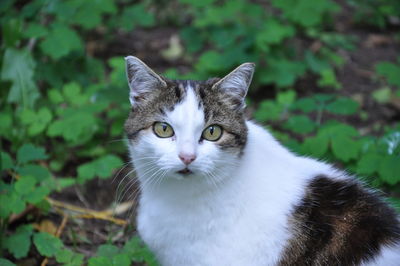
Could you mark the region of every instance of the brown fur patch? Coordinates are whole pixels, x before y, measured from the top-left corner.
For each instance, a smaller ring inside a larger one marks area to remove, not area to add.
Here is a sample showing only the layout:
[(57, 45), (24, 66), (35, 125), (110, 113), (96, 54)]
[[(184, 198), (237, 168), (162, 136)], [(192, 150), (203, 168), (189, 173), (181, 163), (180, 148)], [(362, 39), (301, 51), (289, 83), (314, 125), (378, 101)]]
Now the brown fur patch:
[(165, 111), (173, 109), (174, 105), (180, 101), (184, 97), (184, 93), (175, 82), (166, 80), (167, 86), (166, 88), (156, 88), (152, 91), (143, 96), (142, 99), (138, 105), (132, 108), (128, 118), (125, 123), (125, 131), (129, 139), (134, 141), (138, 135), (141, 130), (151, 127), (154, 122), (159, 121), (160, 117), (162, 117)]
[(203, 106), (204, 112), (205, 113), (206, 127), (209, 125), (216, 124), (221, 125), (224, 129), (226, 136), (216, 143), (223, 149), (233, 151), (239, 148), (239, 152), (242, 152), (245, 146), (247, 138), (247, 128), (245, 121), (244, 110), (232, 108), (232, 104), (228, 102), (225, 94), (212, 87), (219, 79), (217, 78), (213, 78), (197, 85), (195, 88), (196, 93)]
[(393, 244), (400, 241), (400, 226), (395, 211), (390, 207), (374, 192), (369, 191), (356, 181), (350, 180), (334, 180), (324, 176), (318, 176), (312, 180), (307, 189), (307, 193), (300, 205), (296, 206), (294, 213), (290, 220), (293, 232), (293, 236), (285, 250), (284, 256), (278, 265), (357, 265), (362, 262), (368, 261), (378, 254), (382, 246)]

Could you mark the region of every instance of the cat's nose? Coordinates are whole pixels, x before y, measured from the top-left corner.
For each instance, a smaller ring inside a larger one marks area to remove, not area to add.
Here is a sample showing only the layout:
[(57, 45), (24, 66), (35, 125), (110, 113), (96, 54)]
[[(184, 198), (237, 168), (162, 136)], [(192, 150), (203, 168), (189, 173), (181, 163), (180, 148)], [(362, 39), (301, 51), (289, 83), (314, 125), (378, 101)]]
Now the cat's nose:
[(184, 164), (188, 165), (193, 162), (196, 158), (196, 155), (193, 153), (179, 153), (178, 157), (179, 157)]

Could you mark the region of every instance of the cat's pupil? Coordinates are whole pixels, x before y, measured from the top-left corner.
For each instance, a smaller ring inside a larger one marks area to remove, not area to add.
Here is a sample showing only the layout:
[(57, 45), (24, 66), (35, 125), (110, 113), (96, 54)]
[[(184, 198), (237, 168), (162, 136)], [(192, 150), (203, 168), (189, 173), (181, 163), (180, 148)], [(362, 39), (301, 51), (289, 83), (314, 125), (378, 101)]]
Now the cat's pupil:
[(210, 127), (209, 131), (211, 135), (213, 135), (214, 129), (214, 127)]
[(165, 124), (162, 126), (164, 133), (167, 129), (167, 126)]

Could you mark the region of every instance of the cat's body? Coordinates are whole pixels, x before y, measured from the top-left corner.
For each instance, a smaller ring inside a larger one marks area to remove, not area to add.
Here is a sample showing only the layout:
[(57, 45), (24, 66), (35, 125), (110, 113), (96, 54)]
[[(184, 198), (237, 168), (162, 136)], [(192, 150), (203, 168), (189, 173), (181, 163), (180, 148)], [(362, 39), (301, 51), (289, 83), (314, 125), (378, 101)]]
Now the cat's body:
[[(204, 82), (180, 82), (163, 79), (149, 69), (139, 60), (133, 57), (127, 57), (128, 74), (133, 110), (126, 124), (126, 130), (130, 140), (129, 146), (133, 164), (139, 178), (142, 192), (138, 214), (138, 229), (142, 238), (155, 253), (162, 265), (369, 265), (400, 265), (400, 229), (395, 212), (376, 195), (344, 173), (324, 163), (308, 158), (296, 156), (281, 145), (263, 128), (243, 117), (243, 102), (253, 71), (253, 64), (244, 64), (222, 80), (215, 79)], [(224, 131), (218, 139), (204, 133), (212, 125), (219, 125)], [(161, 135), (155, 126), (160, 120), (163, 124)], [(163, 134), (169, 132), (167, 126), (174, 130), (168, 135)]]

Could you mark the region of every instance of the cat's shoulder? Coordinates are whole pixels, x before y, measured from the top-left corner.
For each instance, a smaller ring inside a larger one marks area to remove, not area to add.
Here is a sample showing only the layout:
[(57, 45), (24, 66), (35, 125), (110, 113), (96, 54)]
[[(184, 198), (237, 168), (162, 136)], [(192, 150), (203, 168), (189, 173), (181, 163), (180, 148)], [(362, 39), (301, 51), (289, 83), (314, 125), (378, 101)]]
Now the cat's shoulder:
[(375, 259), (385, 246), (398, 245), (400, 241), (400, 227), (397, 213), (384, 200), (379, 193), (367, 188), (360, 182), (354, 179), (346, 177), (342, 178), (336, 178), (320, 175), (310, 180), (303, 198), (295, 208), (290, 221), (292, 225), (293, 236), (288, 245), (281, 265), (288, 265), (325, 265), (329, 262), (337, 261), (344, 265), (352, 265)]

